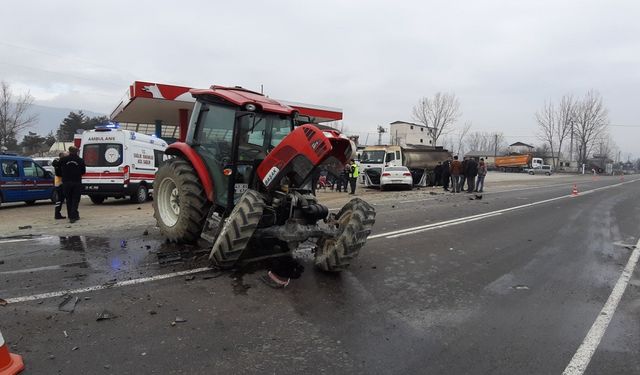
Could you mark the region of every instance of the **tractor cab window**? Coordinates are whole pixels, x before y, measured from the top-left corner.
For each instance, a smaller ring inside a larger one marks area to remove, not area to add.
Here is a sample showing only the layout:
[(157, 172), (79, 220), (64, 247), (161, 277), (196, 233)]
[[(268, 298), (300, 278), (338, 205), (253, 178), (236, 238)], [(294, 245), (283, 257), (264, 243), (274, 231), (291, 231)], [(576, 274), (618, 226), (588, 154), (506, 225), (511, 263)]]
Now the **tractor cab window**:
[(285, 116), (274, 116), (272, 124), (271, 138), (269, 148), (271, 149), (277, 146), (291, 131), (292, 123), (290, 118)]
[(223, 169), (227, 167), (231, 160), (232, 143), (236, 109), (232, 107), (210, 104), (203, 104), (198, 119), (194, 136), (194, 147), (205, 162), (212, 178), (215, 189), (215, 201), (225, 204), (227, 195), (226, 188), (228, 179), (223, 173)]
[(265, 147), (266, 131), (268, 122), (266, 117), (262, 115), (258, 115), (254, 116), (245, 116), (240, 119), (240, 136), (238, 161), (252, 161), (256, 159), (262, 159), (266, 156)]
[(214, 105), (203, 105), (201, 111), (195, 135), (195, 143), (205, 148), (207, 152), (214, 154), (217, 158), (229, 158), (231, 151), (231, 145), (233, 134), (233, 130), (235, 119), (235, 111), (233, 108)]

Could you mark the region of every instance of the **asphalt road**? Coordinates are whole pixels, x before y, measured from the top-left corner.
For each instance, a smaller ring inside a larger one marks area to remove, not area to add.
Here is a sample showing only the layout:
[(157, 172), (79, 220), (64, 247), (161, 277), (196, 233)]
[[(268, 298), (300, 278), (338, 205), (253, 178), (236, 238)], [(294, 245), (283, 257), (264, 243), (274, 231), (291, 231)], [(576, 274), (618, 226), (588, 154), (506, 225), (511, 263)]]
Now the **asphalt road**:
[[(619, 291), (617, 285), (640, 237), (640, 180), (605, 178), (580, 181), (578, 197), (569, 197), (572, 183), (567, 180), (544, 186), (507, 188), (484, 194), (481, 200), (467, 194), (392, 193), (376, 201), (377, 221), (371, 238), (351, 269), (337, 276), (314, 271), (307, 253), (298, 254), (307, 270), (285, 290), (272, 290), (258, 280), (264, 273), (259, 264), (231, 274), (200, 270), (201, 262), (189, 259), (198, 249), (168, 246), (154, 231), (146, 235), (140, 230), (109, 232), (96, 236), (38, 236), (0, 240), (0, 296), (10, 303), (0, 308), (0, 327), (13, 352), (24, 355), (28, 374), (147, 374), (277, 373), (282, 374), (563, 374), (581, 374), (569, 363), (587, 366), (585, 374), (640, 374), (640, 281), (638, 271), (632, 268)], [(77, 304), (72, 314), (58, 310), (67, 289), (76, 289)], [(115, 318), (96, 321), (96, 317), (106, 310)], [(621, 292), (619, 304), (610, 302), (616, 291)], [(598, 319), (610, 319), (608, 326), (594, 324)]]

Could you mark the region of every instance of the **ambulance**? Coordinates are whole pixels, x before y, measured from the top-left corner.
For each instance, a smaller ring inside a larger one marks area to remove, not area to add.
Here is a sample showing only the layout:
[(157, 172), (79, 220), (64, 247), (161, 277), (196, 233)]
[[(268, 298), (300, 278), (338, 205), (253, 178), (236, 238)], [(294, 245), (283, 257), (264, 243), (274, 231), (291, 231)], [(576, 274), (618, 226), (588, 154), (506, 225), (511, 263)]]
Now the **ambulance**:
[(80, 153), (86, 164), (86, 172), (83, 176), (83, 194), (88, 196), (94, 204), (102, 204), (107, 197), (122, 198), (129, 197), (132, 202), (141, 203), (147, 201), (152, 191), (156, 171), (165, 157), (164, 152), (167, 146), (166, 142), (156, 137), (121, 129), (117, 123), (108, 123), (82, 133)]

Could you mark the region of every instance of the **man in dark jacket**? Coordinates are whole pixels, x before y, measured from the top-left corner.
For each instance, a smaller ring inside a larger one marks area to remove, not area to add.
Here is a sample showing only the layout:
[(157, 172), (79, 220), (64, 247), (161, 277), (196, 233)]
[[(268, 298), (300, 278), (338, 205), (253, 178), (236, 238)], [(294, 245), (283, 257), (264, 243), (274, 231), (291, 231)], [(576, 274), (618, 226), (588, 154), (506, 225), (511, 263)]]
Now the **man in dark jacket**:
[(60, 165), (62, 177), (63, 188), (67, 202), (67, 214), (71, 223), (73, 223), (79, 219), (78, 208), (82, 191), (82, 175), (86, 173), (86, 167), (83, 159), (79, 157), (77, 148), (72, 145), (69, 149), (69, 155), (60, 159)]
[(468, 188), (467, 191), (469, 193), (473, 193), (475, 188), (475, 181), (476, 177), (478, 174), (478, 165), (474, 158), (470, 158), (467, 162), (466, 171), (465, 176), (466, 174)]
[(462, 162), (461, 163), (462, 166), (461, 177), (460, 189), (463, 191), (466, 189), (464, 187), (467, 179), (466, 176), (468, 162), (468, 158), (466, 157), (464, 157)]
[(445, 191), (449, 191), (449, 186), (451, 177), (450, 168), (451, 162), (450, 160), (446, 160), (443, 165), (442, 168), (442, 176), (443, 188)]
[(435, 181), (434, 182), (434, 186), (440, 186), (442, 178), (442, 168), (443, 170), (442, 163), (440, 162), (437, 163), (439, 164), (435, 167), (434, 172)]

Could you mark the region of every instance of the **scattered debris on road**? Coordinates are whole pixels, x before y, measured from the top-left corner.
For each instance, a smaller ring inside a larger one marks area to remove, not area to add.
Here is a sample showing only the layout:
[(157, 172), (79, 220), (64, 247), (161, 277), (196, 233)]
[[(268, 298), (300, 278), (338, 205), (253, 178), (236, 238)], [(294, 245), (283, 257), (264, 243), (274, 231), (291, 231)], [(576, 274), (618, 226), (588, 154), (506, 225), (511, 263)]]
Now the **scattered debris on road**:
[(18, 229), (21, 230), (32, 229), (32, 226), (30, 225), (26, 225), (24, 226), (19, 226)]
[(63, 301), (59, 304), (58, 309), (60, 311), (71, 313), (73, 313), (78, 302), (79, 302), (79, 298), (74, 296), (70, 294), (66, 294), (64, 297)]
[(98, 316), (96, 319), (96, 321), (108, 320), (116, 318), (117, 316), (111, 312), (107, 310), (103, 310)]
[(513, 289), (518, 290), (529, 290), (530, 288), (528, 286), (524, 285), (517, 285), (513, 286)]

